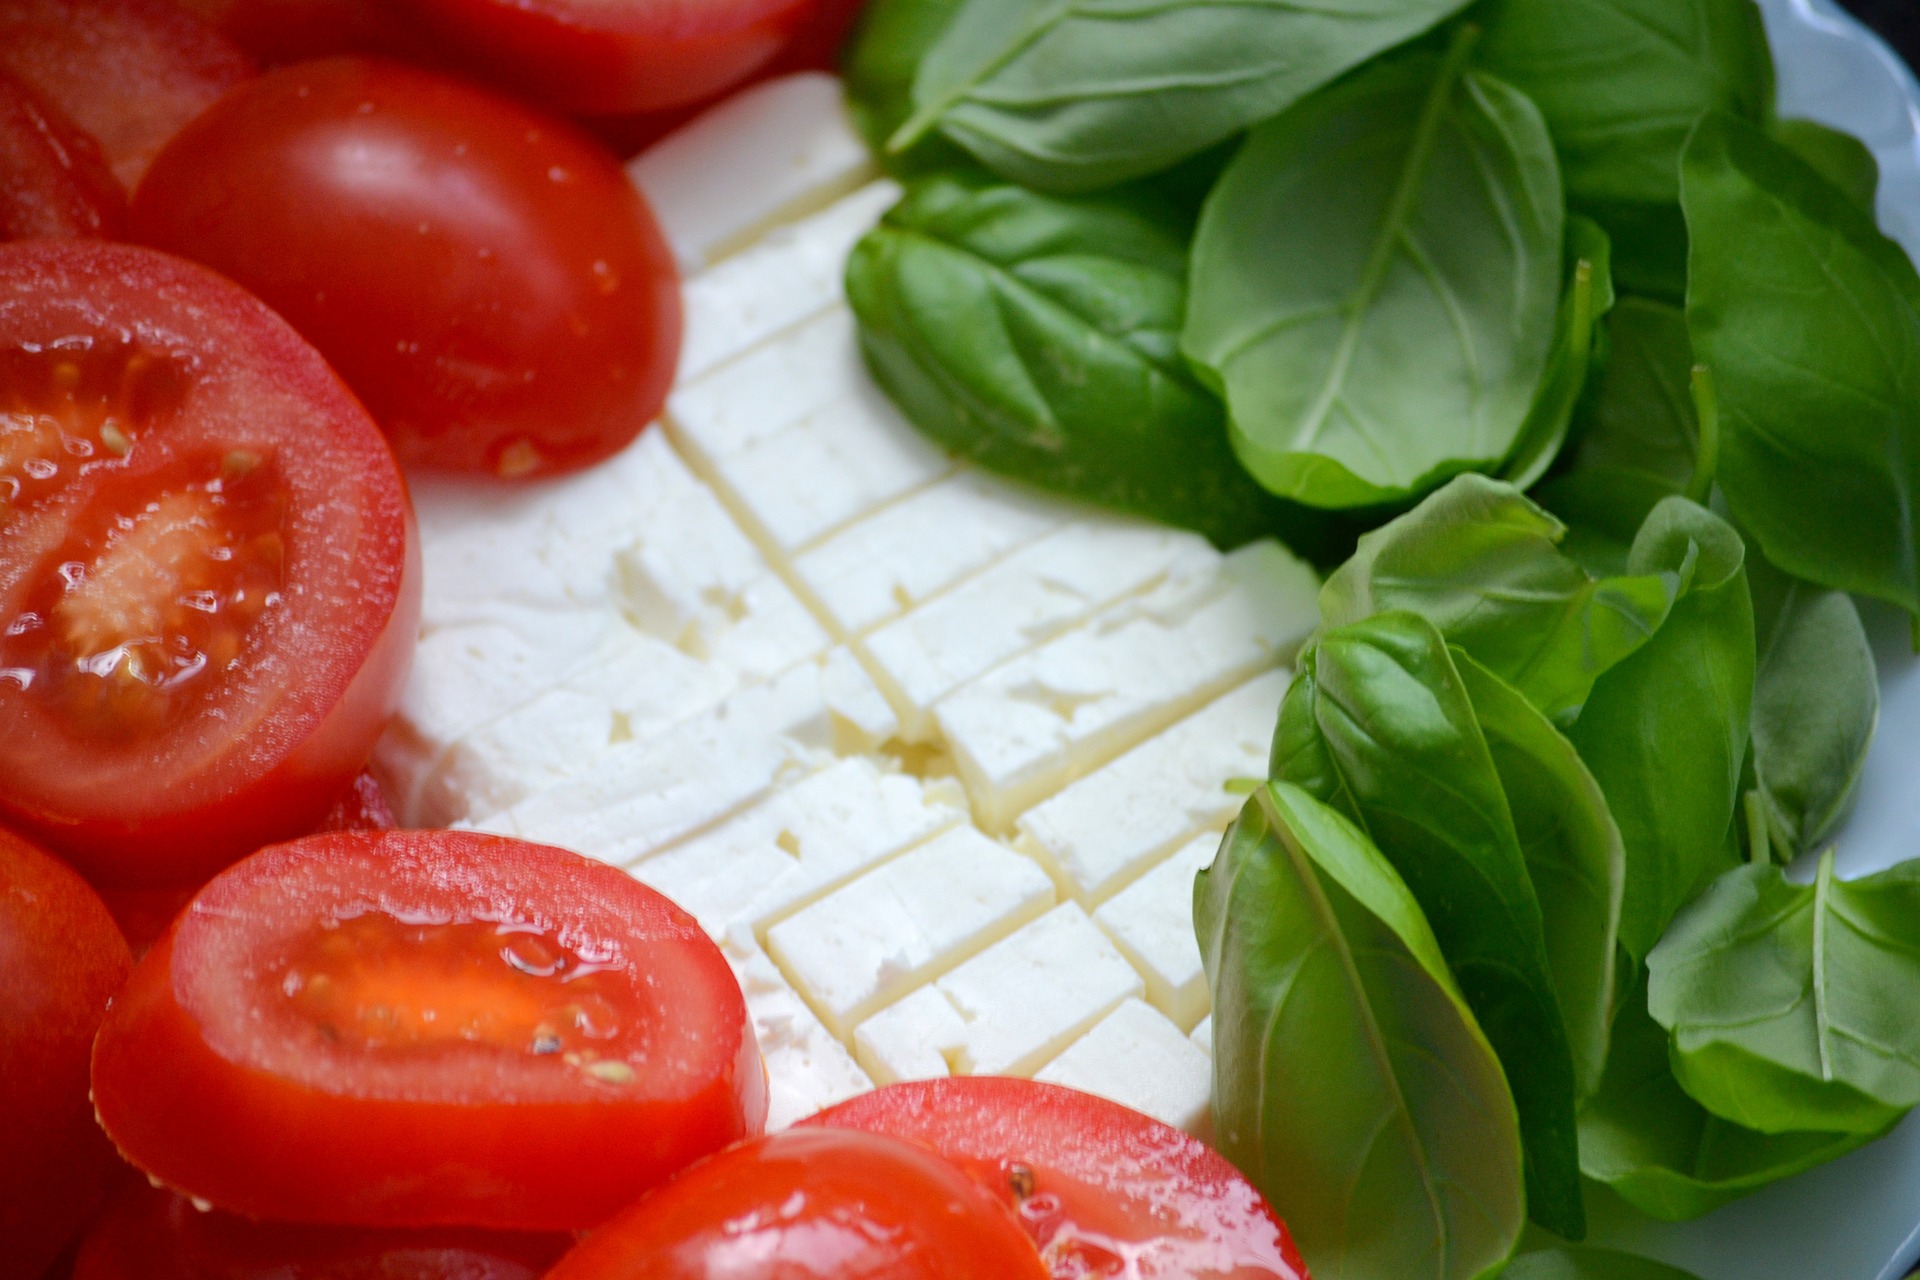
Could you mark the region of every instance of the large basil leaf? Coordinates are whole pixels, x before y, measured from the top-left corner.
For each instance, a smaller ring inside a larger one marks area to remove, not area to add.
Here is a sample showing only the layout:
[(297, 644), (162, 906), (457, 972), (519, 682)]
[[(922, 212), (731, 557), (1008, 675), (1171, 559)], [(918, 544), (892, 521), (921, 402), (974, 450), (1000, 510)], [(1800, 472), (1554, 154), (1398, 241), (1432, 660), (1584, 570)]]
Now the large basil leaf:
[(1321, 0), (1311, 5), (1278, 0), (968, 0), (920, 65), (913, 89), (915, 116), (896, 134), (894, 146), (906, 146), (936, 127), (1006, 178), (1043, 190), (1089, 190), (1158, 171), (1285, 109), (1373, 57), (1426, 31), (1464, 7), (1465, 0)]
[(1768, 1134), (1812, 1129), (1870, 1135), (1886, 1129), (1920, 1101), (1920, 1021), (1914, 1018), (1914, 993), (1920, 990), (1920, 861), (1848, 883), (1835, 877), (1831, 850), (1821, 860), (1814, 885), (1793, 885), (1775, 865), (1751, 863), (1727, 874), (1680, 916), (1648, 958), (1651, 1014), (1672, 1033), (1672, 1062), (1680, 1082), (1709, 1112)]
[(1598, 786), (1567, 739), (1525, 698), (1457, 648), (1452, 654), (1500, 780), (1541, 913), (1547, 954), (1574, 1062), (1577, 1093), (1584, 1099), (1598, 1088), (1607, 1054), (1608, 1033), (1614, 1007), (1618, 929), (1624, 881), (1624, 854), (1621, 837)]
[(1672, 493), (1684, 491), (1693, 475), (1698, 444), (1698, 424), (1690, 386), (1693, 358), (1684, 311), (1667, 303), (1627, 297), (1608, 320), (1609, 356), (1583, 413), (1576, 462), (1580, 468), (1610, 468), (1640, 473), (1658, 480)]
[(1627, 563), (1630, 574), (1673, 574), (1681, 589), (1664, 623), (1647, 643), (1599, 677), (1570, 735), (1604, 793), (1625, 842), (1627, 873), (1621, 927), (1621, 944), (1636, 958), (1645, 957), (1677, 910), (1728, 862), (1734, 809), (1747, 745), (1756, 666), (1753, 616), (1741, 538), (1725, 521), (1683, 498), (1669, 497), (1654, 508), (1636, 539)]
[(862, 135), (894, 172), (919, 170), (942, 159), (953, 159), (963, 154), (946, 141), (930, 139), (903, 155), (886, 152), (886, 142), (912, 112), (911, 89), (921, 60), (951, 22), (965, 0), (868, 0), (843, 54), (843, 82), (851, 117)]
[(1716, 376), (1723, 436), (1717, 478), (1743, 528), (1751, 530), (1769, 561), (1803, 580), (1892, 601), (1920, 617), (1920, 275), (1902, 250), (1881, 234), (1867, 213), (1785, 147), (1750, 125), (1718, 115), (1702, 122), (1684, 156), (1683, 200), (1693, 240), (1687, 314), (1694, 350)]
[(1352, 824), (1295, 787), (1276, 782), (1256, 793), (1228, 835), (1217, 861), (1195, 883), (1195, 919), (1214, 1000), (1214, 1128), (1219, 1145), (1284, 1214), (1310, 1268), (1326, 1280), (1421, 1277), (1431, 1280), (1471, 1280), (1496, 1274), (1516, 1243), (1525, 1219), (1516, 1115), (1500, 1065), (1463, 1001), (1421, 911), (1392, 867)]
[(1591, 1248), (1560, 1248), (1521, 1255), (1502, 1273), (1502, 1280), (1698, 1280), (1691, 1273), (1648, 1259), (1611, 1250)]
[(1631, 548), (1639, 530), (1655, 506), (1676, 492), (1667, 482), (1638, 470), (1594, 467), (1577, 469), (1554, 477), (1532, 490), (1531, 497), (1565, 524), (1567, 532), (1560, 545), (1563, 552), (1591, 574), (1606, 580), (1626, 575)]
[(1793, 151), (1870, 214), (1874, 211), (1880, 178), (1878, 161), (1864, 143), (1852, 135), (1809, 120), (1774, 121), (1769, 128), (1775, 139)]
[(1664, 621), (1679, 584), (1674, 574), (1658, 572), (1596, 580), (1558, 547), (1566, 528), (1508, 484), (1470, 475), (1459, 477), (1407, 514), (1361, 538), (1355, 556), (1328, 578), (1319, 600), (1324, 627), (1336, 628), (1394, 609), (1418, 613), (1553, 719), (1568, 721), (1585, 701), (1596, 677), (1641, 647)]
[(1760, 1188), (1841, 1156), (1871, 1140), (1861, 1135), (1806, 1133), (1766, 1135), (1738, 1127), (1707, 1112), (1679, 1086), (1669, 1066), (1668, 1035), (1648, 1014), (1645, 972), (1623, 1005), (1613, 1028), (1611, 1052), (1601, 1091), (1581, 1113), (1580, 1132), (1583, 1172), (1650, 1216), (1668, 1221), (1691, 1220)]
[(1521, 1120), (1530, 1211), (1535, 1220), (1571, 1239), (1584, 1233), (1575, 1127), (1576, 1072), (1545, 941), (1542, 915), (1497, 767), (1478, 723), (1471, 697), (1440, 634), (1417, 614), (1389, 613), (1321, 635), (1310, 656), (1313, 720), (1352, 814), (1395, 868), (1426, 912), (1455, 978), (1506, 1069)]
[(1498, 0), (1485, 10), (1486, 37), (1479, 55), (1483, 64), (1527, 92), (1538, 103), (1560, 148), (1569, 194), (1577, 200), (1671, 202), (1676, 198), (1680, 155), (1692, 126), (1703, 113), (1718, 109), (1760, 121), (1773, 109), (1773, 69), (1759, 12), (1752, 0)]
[(1538, 113), (1522, 94), (1489, 76), (1463, 70), (1458, 46), (1449, 59), (1423, 54), (1382, 62), (1256, 129), (1205, 205), (1193, 249), (1192, 292), (1183, 348), (1227, 400), (1235, 449), (1250, 471), (1274, 493), (1319, 507), (1359, 507), (1414, 498), (1463, 470), (1495, 470), (1515, 450), (1545, 372), (1561, 292), (1564, 210), (1552, 145)]
[(846, 273), (849, 297), (860, 322), (862, 348), (876, 377), (916, 426), (948, 449), (1001, 473), (1097, 503), (1202, 531), (1226, 546), (1284, 529), (1289, 514), (1245, 475), (1229, 449), (1218, 402), (1194, 382), (1175, 349), (1184, 301), (1185, 227), (1176, 211), (1155, 206), (1143, 193), (1083, 198), (1047, 197), (982, 177), (939, 175), (921, 180), (854, 250)]
[(1546, 371), (1516, 448), (1502, 469), (1502, 476), (1519, 488), (1528, 488), (1543, 476), (1558, 457), (1588, 383), (1594, 355), (1597, 326), (1616, 305), (1611, 262), (1611, 239), (1594, 220), (1572, 214), (1567, 222), (1568, 278)]

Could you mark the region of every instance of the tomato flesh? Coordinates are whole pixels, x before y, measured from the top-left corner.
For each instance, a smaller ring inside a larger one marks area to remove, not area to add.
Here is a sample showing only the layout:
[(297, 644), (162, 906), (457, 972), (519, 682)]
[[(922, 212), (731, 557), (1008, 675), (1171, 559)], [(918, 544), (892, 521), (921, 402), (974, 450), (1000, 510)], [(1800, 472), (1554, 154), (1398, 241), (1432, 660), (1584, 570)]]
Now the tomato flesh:
[(469, 832), (362, 832), (319, 835), (266, 849), (213, 879), (138, 967), (96, 1043), (92, 1084), (101, 1121), (130, 1160), (168, 1185), (249, 1217), (376, 1226), (459, 1224), (519, 1230), (563, 1230), (593, 1226), (697, 1157), (761, 1130), (767, 1106), (764, 1072), (739, 989), (722, 955), (684, 912), (619, 871), (560, 850)]
[(680, 296), (670, 252), (646, 205), (610, 155), (565, 124), (449, 78), (366, 59), (340, 58), (283, 68), (235, 91), (185, 129), (163, 153), (133, 199), (135, 237), (213, 266), (263, 297), (322, 351), (363, 399), (406, 464), (513, 477), (585, 466), (623, 448), (658, 413), (671, 382), (680, 337)]
[(362, 771), (339, 797), (315, 830), (319, 832), (392, 830), (399, 825), (390, 801), (379, 781), (369, 771)]
[(1046, 1280), (1032, 1245), (1002, 1207), (953, 1167), (923, 1147), (874, 1134), (824, 1130), (790, 1131), (729, 1149), (698, 1164), (592, 1235), (547, 1275), (554, 1280), (837, 1280)]
[(948, 1158), (1013, 1208), (1057, 1280), (1115, 1276), (1131, 1280), (1305, 1280), (1308, 1272), (1284, 1226), (1257, 1190), (1218, 1153), (1190, 1136), (1118, 1104), (1062, 1087), (1013, 1078), (961, 1077), (893, 1085), (830, 1108), (802, 1124), (873, 1131), (924, 1143)]
[(154, 887), (193, 884), (260, 844), (311, 829), (361, 769), (396, 700), (410, 660), (418, 609), (417, 558), (405, 485), (378, 429), (314, 351), (252, 297), (201, 268), (133, 247), (67, 240), (0, 245), (0, 807), (74, 861), (95, 883)]
[(127, 210), (125, 195), (100, 154), (97, 144), (58, 110), (12, 76), (0, 70), (0, 239), (87, 237), (113, 238), (122, 234)]
[(87, 1053), (110, 998), (118, 991), (132, 963), (125, 943), (103, 903), (74, 871), (22, 838), (0, 828), (0, 1082), (0, 1243), (6, 1276), (34, 1277), (47, 1267), (86, 1220), (104, 1192), (117, 1161), (93, 1121), (88, 1098)]

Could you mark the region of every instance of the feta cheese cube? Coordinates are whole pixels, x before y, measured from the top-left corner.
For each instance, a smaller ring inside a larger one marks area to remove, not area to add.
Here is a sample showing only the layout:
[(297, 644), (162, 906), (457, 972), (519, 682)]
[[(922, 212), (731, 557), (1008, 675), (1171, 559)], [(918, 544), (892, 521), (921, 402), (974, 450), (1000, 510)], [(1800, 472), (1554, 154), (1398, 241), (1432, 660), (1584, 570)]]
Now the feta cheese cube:
[(935, 713), (984, 830), (1003, 831), (1041, 796), (1100, 765), (1263, 668), (1273, 666), (1316, 625), (1318, 584), (1310, 568), (1273, 542), (1245, 546), (1224, 559), (1219, 572), (1199, 586), (1180, 583), (1113, 606), (1093, 621), (1001, 666), (943, 701)]
[(968, 1029), (955, 1006), (933, 985), (919, 988), (861, 1024), (854, 1034), (854, 1055), (862, 1067), (882, 1086), (903, 1081), (944, 1078), (956, 1073), (955, 1066), (965, 1058)]
[(959, 963), (1053, 905), (1054, 886), (1036, 864), (968, 827), (957, 827), (862, 876), (767, 930), (767, 950), (834, 1031), (846, 1035), (869, 1013)]
[(775, 1133), (827, 1107), (872, 1089), (872, 1081), (826, 1030), (765, 954), (749, 941), (732, 939), (724, 949), (739, 981), (767, 1070), (770, 1096), (767, 1130)]
[(1040, 859), (1075, 898), (1089, 905), (1100, 903), (1198, 832), (1222, 829), (1245, 801), (1225, 785), (1236, 778), (1264, 778), (1279, 707), (1289, 678), (1285, 671), (1270, 671), (1259, 676), (1036, 805), (1019, 818), (1020, 847)]
[(848, 191), (871, 175), (873, 164), (869, 149), (848, 120), (839, 79), (822, 72), (806, 72), (769, 79), (732, 95), (657, 142), (627, 164), (627, 174), (646, 197), (684, 273), (692, 273), (771, 226)]
[(1213, 1023), (1211, 1013), (1194, 1028), (1190, 1036), (1192, 1042), (1211, 1057), (1213, 1052), (1213, 1042), (1212, 1035)]
[(708, 460), (730, 458), (761, 443), (857, 392), (870, 381), (860, 357), (855, 320), (848, 307), (835, 305), (707, 375), (673, 391), (667, 410), (678, 432), (696, 456)]
[(1140, 1000), (1128, 1000), (1035, 1075), (1034, 1079), (1070, 1087), (1114, 1101), (1194, 1135), (1204, 1138), (1210, 1127), (1211, 1057), (1197, 1048), (1175, 1024)]
[(1094, 918), (1145, 979), (1148, 1002), (1183, 1029), (1192, 1028), (1209, 1010), (1209, 992), (1193, 921), (1192, 904), (1195, 875), (1213, 863), (1221, 838), (1210, 832), (1199, 836), (1095, 911)]

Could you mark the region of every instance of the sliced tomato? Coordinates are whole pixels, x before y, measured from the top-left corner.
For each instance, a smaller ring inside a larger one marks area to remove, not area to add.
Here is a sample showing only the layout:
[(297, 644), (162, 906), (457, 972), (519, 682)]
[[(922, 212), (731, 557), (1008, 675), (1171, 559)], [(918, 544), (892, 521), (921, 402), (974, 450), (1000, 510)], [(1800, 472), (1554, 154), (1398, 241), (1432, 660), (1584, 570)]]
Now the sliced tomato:
[(398, 824), (392, 805), (379, 781), (370, 772), (362, 771), (339, 797), (315, 829), (320, 832), (351, 831), (381, 831), (395, 829)]
[(387, 430), (403, 462), (514, 477), (581, 466), (608, 456), (629, 442), (659, 411), (671, 382), (680, 336), (680, 297), (671, 254), (646, 205), (609, 154), (567, 125), (449, 78), (372, 60), (335, 58), (274, 71), (225, 99), (175, 139), (134, 197), (135, 237), (215, 266), (275, 306), (331, 360)]
[(87, 237), (113, 238), (122, 235), (126, 216), (126, 196), (100, 154), (97, 144), (59, 111), (16, 78), (0, 70), (0, 239)]
[(141, 1184), (128, 1187), (86, 1234), (70, 1280), (535, 1280), (574, 1243), (572, 1235), (501, 1233), (461, 1229), (382, 1231), (259, 1223), (219, 1211), (197, 1209), (187, 1197)]
[(214, 28), (167, 0), (0, 0), (0, 66), (26, 83), (97, 141), (122, 185), (131, 191), (162, 146), (185, 124), (233, 86), (255, 74), (253, 61)]
[(205, 269), (140, 248), (83, 241), (0, 244), (0, 809), (68, 857), (96, 883), (151, 887), (192, 884), (265, 842), (311, 829), (360, 770), (394, 705), (411, 658), (418, 617), (418, 574), (405, 484), (378, 429), (317, 353), (256, 299)]
[(80, 877), (57, 859), (11, 832), (0, 830), (0, 1082), (0, 1275), (26, 1277), (39, 1276), (93, 1213), (118, 1162), (94, 1123), (88, 1096), (87, 1054), (108, 1003), (124, 982), (131, 964), (128, 948), (102, 901)]
[(1307, 1271), (1285, 1227), (1258, 1191), (1224, 1158), (1201, 1141), (1124, 1106), (1067, 1088), (1011, 1078), (965, 1077), (898, 1084), (850, 1100), (807, 1120), (803, 1125), (859, 1129), (922, 1142), (942, 1154), (1015, 1209), (1057, 1280), (1120, 1276), (1130, 1280), (1305, 1280)]
[(687, 914), (622, 872), (565, 851), (477, 833), (438, 831), (324, 834), (268, 848), (214, 878), (137, 968), (96, 1041), (92, 1086), (101, 1122), (131, 1162), (175, 1188), (250, 1217), (374, 1226), (460, 1224), (521, 1231), (591, 1227), (695, 1159), (762, 1128), (767, 1084), (740, 990), (723, 956)]
[(1004, 1207), (955, 1168), (921, 1146), (875, 1134), (822, 1129), (787, 1132), (733, 1148), (700, 1163), (593, 1234), (549, 1273), (547, 1280), (883, 1280), (1047, 1280), (1033, 1246)]

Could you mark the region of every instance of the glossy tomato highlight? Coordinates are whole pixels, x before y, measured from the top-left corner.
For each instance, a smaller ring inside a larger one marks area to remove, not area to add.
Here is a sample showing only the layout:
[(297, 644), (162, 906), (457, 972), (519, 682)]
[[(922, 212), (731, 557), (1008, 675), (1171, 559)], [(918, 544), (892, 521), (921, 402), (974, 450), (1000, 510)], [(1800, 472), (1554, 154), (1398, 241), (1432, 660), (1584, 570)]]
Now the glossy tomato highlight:
[(549, 1273), (547, 1280), (888, 1280), (1047, 1280), (1035, 1249), (1003, 1206), (951, 1165), (921, 1146), (870, 1133), (793, 1130), (728, 1150), (700, 1163), (593, 1234)]
[(273, 305), (322, 351), (367, 404), (405, 463), (515, 477), (584, 466), (619, 451), (657, 414), (671, 383), (680, 338), (680, 296), (672, 257), (647, 207), (612, 156), (568, 125), (449, 78), (379, 61), (344, 58), (286, 67), (235, 91), (179, 135), (134, 195), (135, 237), (214, 266)]
[(37, 833), (98, 883), (126, 886), (190, 885), (265, 842), (311, 829), (360, 770), (397, 700), (416, 638), (419, 585), (410, 505), (400, 473), (377, 428), (317, 353), (256, 299), (205, 269), (136, 247), (68, 240), (0, 245), (0, 812)]
[(438, 831), (324, 834), (268, 848), (214, 878), (137, 968), (96, 1041), (92, 1081), (101, 1122), (129, 1160), (174, 1188), (251, 1217), (373, 1226), (465, 1225), (540, 1231), (592, 1227), (696, 1158), (762, 1129), (767, 1085), (742, 995), (724, 957), (688, 915), (623, 872), (564, 851), (480, 833)]

